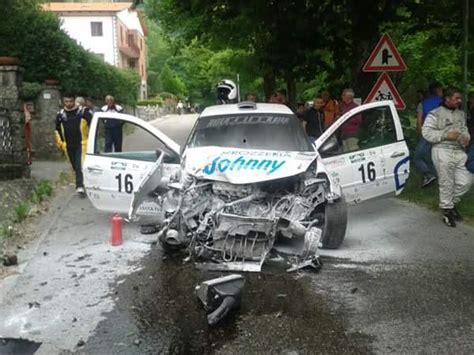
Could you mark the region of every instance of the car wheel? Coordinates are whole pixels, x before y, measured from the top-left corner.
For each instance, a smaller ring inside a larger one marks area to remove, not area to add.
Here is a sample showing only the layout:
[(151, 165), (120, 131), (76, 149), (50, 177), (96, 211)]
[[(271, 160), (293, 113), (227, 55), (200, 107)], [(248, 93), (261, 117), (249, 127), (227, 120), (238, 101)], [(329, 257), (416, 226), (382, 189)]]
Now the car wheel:
[(330, 249), (336, 249), (340, 247), (345, 237), (347, 224), (347, 206), (345, 198), (342, 195), (341, 198), (331, 203), (327, 203), (325, 208), (323, 228), (321, 241), (323, 248)]

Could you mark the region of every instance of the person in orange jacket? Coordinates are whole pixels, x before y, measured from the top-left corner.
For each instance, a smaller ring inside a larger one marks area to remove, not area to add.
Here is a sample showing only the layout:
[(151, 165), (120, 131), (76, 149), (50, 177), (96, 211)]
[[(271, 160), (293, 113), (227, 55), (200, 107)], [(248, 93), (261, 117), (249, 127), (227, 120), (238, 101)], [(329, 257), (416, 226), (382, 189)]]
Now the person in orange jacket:
[(327, 90), (323, 90), (321, 93), (321, 98), (323, 99), (324, 103), (324, 109), (325, 127), (328, 128), (336, 119), (338, 111), (338, 102), (335, 100), (331, 98), (331, 93)]
[(59, 149), (63, 151), (69, 160), (75, 173), (76, 187), (76, 192), (82, 196), (86, 196), (83, 184), (82, 162), (87, 144), (87, 139), (88, 131), (92, 116), (90, 112), (83, 107), (78, 106), (75, 101), (75, 96), (71, 94), (66, 94), (63, 98), (64, 107), (58, 113), (56, 117), (56, 128), (55, 133), (56, 143)]

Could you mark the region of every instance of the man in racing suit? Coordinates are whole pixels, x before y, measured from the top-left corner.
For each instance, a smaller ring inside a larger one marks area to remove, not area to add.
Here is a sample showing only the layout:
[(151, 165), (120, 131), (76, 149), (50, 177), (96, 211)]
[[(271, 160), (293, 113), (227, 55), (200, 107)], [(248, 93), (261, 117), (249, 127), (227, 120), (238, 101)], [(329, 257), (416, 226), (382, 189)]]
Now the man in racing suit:
[(469, 190), (471, 183), (471, 175), (467, 170), (465, 166), (467, 158), (465, 151), (465, 147), (469, 144), (470, 136), (466, 124), (465, 116), (464, 112), (459, 109), (461, 102), (461, 91), (456, 88), (448, 88), (444, 94), (444, 100), (442, 105), (428, 114), (422, 128), (422, 135), (424, 139), (433, 144), (432, 151), (432, 160), (438, 175), (440, 201), (439, 205), (442, 210), (443, 216), (443, 222), (450, 227), (456, 227), (456, 220), (462, 219), (456, 207), (462, 196)]
[(87, 144), (88, 129), (91, 121), (92, 116), (89, 111), (76, 105), (74, 95), (65, 95), (63, 99), (64, 107), (58, 113), (56, 117), (56, 128), (55, 132), (56, 146), (66, 154), (70, 161), (75, 174), (76, 186), (76, 192), (83, 197), (85, 193), (83, 185), (82, 160)]

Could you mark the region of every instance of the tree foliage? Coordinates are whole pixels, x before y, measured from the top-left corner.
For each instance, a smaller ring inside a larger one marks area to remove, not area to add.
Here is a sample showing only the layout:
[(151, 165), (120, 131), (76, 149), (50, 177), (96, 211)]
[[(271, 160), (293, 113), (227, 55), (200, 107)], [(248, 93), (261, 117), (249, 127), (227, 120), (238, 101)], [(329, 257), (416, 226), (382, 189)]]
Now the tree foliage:
[(120, 102), (129, 103), (136, 103), (139, 81), (137, 74), (131, 71), (119, 70), (114, 67), (103, 62), (91, 53), (85, 50), (60, 29), (60, 23), (57, 17), (52, 14), (40, 10), (36, 0), (7, 0), (3, 7), (4, 15), (0, 24), (0, 55), (18, 57), (21, 65), (25, 68), (24, 79), (29, 82), (42, 82), (46, 79), (55, 79), (59, 80), (64, 91), (100, 98), (107, 94), (113, 94)]
[[(401, 91), (411, 95), (418, 88), (435, 79), (448, 83), (459, 83), (461, 70), (462, 5), (465, 0), (376, 0), (372, 1), (350, 0), (335, 1), (331, 0), (310, 1), (302, 0), (244, 0), (240, 1), (216, 0), (149, 0), (146, 5), (149, 16), (160, 24), (169, 37), (188, 44), (195, 41), (215, 52), (233, 51), (237, 53), (246, 53), (268, 95), (280, 80), (285, 81), (292, 100), (297, 94), (308, 98), (327, 85), (336, 93), (346, 86), (354, 87), (359, 96), (365, 97), (376, 78), (376, 74), (362, 73), (361, 68), (383, 32), (389, 32), (400, 50), (409, 67), (406, 73), (393, 75)], [(234, 67), (232, 72), (240, 71), (240, 67)]]

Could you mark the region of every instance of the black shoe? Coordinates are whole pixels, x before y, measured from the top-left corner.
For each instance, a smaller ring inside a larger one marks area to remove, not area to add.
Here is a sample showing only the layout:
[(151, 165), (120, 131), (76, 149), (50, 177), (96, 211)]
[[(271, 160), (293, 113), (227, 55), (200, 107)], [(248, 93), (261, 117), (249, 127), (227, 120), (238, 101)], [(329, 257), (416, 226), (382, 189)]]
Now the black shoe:
[(453, 209), (451, 211), (453, 218), (457, 221), (462, 221), (463, 219), (462, 215), (459, 212), (456, 207), (453, 207)]
[(428, 186), (434, 182), (437, 178), (434, 176), (425, 176), (423, 180), (422, 186), (423, 188)]
[(453, 214), (452, 209), (445, 209), (444, 211), (443, 209), (442, 220), (447, 226), (452, 227), (456, 227), (455, 219)]

